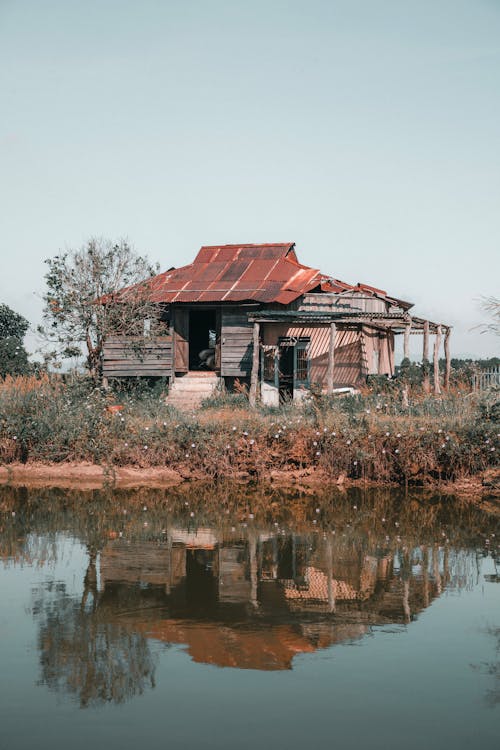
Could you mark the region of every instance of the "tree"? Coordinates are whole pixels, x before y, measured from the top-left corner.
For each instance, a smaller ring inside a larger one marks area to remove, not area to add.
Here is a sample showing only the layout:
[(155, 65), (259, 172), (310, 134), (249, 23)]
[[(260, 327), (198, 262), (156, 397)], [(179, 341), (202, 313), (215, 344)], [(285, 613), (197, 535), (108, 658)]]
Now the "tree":
[(144, 320), (156, 320), (159, 310), (150, 300), (148, 281), (159, 271), (147, 258), (137, 255), (124, 239), (114, 243), (108, 240), (91, 238), (78, 250), (70, 250), (45, 261), (49, 270), (45, 276), (47, 290), (44, 296), (44, 325), (39, 327), (39, 331), (50, 343), (57, 345), (53, 355), (69, 358), (81, 355), (82, 349), (86, 351), (86, 365), (91, 375), (97, 380), (102, 374), (103, 347), (106, 337), (112, 334), (127, 336), (139, 336), (144, 333)]
[(23, 340), (29, 326), (28, 321), (5, 304), (0, 304), (0, 377), (4, 377), (8, 374), (16, 375), (21, 374), (26, 374), (30, 369), (30, 365), (28, 361), (28, 355), (23, 344)]
[(488, 332), (496, 335), (500, 335), (500, 299), (492, 296), (490, 297), (482, 297), (480, 301), (481, 309), (489, 314), (491, 321), (480, 326), (481, 332), (482, 333)]

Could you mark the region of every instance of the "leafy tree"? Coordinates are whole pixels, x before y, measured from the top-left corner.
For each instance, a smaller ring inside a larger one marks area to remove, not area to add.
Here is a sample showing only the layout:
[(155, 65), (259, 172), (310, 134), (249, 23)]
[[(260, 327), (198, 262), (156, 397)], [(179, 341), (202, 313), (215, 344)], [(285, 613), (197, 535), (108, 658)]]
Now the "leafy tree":
[(139, 336), (144, 333), (144, 320), (156, 320), (159, 311), (149, 298), (149, 281), (158, 271), (147, 258), (137, 255), (125, 240), (114, 243), (108, 240), (91, 238), (81, 249), (67, 251), (45, 261), (48, 267), (46, 278), (47, 289), (44, 295), (44, 325), (39, 327), (39, 332), (56, 347), (53, 354), (65, 358), (78, 356), (86, 351), (86, 365), (90, 373), (96, 380), (101, 376), (103, 348), (106, 337), (112, 334), (128, 336)]
[(3, 377), (8, 374), (26, 374), (30, 369), (30, 365), (28, 361), (28, 355), (23, 344), (23, 340), (29, 326), (28, 321), (5, 304), (0, 304), (0, 376)]

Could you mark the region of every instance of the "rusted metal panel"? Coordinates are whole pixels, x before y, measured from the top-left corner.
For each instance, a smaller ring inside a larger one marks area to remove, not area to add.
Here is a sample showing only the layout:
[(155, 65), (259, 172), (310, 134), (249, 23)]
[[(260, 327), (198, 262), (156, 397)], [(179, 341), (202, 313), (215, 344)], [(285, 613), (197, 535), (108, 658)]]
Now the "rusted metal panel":
[(150, 282), (152, 300), (156, 302), (208, 302), (255, 301), (269, 303), (275, 301), (286, 304), (312, 288), (321, 284), (323, 278), (319, 271), (300, 264), (293, 249), (293, 242), (261, 245), (230, 245), (218, 247), (202, 247), (192, 264), (160, 274)]
[[(307, 338), (311, 339), (308, 351), (311, 363), (310, 368), (310, 381), (324, 387), (326, 383), (330, 337), (329, 326), (320, 325), (304, 326), (282, 323), (263, 324), (263, 345), (276, 345), (281, 337), (294, 339)], [(334, 387), (355, 386), (363, 382), (366, 373), (361, 344), (362, 334), (358, 329), (337, 330), (335, 344)]]
[(160, 274), (149, 281), (152, 301), (159, 303), (220, 303), (251, 301), (267, 304), (289, 305), (303, 295), (314, 290), (333, 294), (352, 293), (382, 301), (408, 310), (412, 305), (388, 296), (383, 290), (363, 284), (351, 285), (323, 274), (319, 270), (302, 265), (298, 260), (292, 243), (267, 243), (260, 245), (231, 245), (202, 247), (191, 264)]

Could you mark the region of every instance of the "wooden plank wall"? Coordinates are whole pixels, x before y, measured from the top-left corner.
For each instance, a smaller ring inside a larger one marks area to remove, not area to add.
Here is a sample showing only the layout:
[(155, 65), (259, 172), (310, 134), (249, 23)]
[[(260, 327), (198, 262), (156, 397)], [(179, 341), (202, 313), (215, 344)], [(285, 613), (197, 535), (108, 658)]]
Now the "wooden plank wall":
[(122, 337), (109, 337), (104, 346), (103, 369), (104, 377), (164, 377), (172, 375), (172, 337), (156, 337), (139, 353), (133, 349), (133, 340)]
[(249, 377), (251, 373), (253, 346), (252, 340), (253, 332), (253, 324), (248, 321), (246, 314), (239, 311), (229, 311), (223, 310), (221, 320), (221, 376), (236, 377)]
[(309, 293), (302, 296), (292, 307), (300, 311), (317, 312), (345, 311), (346, 312), (359, 310), (365, 312), (387, 312), (388, 308), (388, 304), (383, 300), (369, 295), (358, 292), (346, 292), (344, 297), (344, 294), (322, 293)]
[(368, 374), (382, 374), (390, 376), (394, 375), (394, 334), (389, 330), (373, 329), (367, 326), (363, 326), (363, 335), (365, 346), (367, 369)]

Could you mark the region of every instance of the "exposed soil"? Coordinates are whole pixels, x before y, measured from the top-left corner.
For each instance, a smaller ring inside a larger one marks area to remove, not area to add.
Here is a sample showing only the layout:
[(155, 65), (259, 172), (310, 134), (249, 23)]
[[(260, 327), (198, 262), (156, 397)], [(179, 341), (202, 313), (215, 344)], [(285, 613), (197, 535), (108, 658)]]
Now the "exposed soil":
[(8, 484), (14, 486), (49, 487), (88, 489), (97, 489), (106, 485), (121, 488), (150, 487), (166, 487), (178, 485), (184, 481), (184, 477), (177, 471), (165, 468), (159, 468), (137, 469), (133, 467), (126, 467), (114, 468), (85, 463), (67, 463), (48, 465), (35, 463), (31, 464), (13, 464), (0, 466), (0, 484)]
[[(121, 488), (136, 488), (140, 487), (163, 488), (175, 486), (188, 481), (206, 481), (206, 475), (187, 466), (174, 469), (153, 467), (147, 468), (102, 466), (88, 463), (28, 464), (14, 463), (7, 465), (0, 465), (0, 483), (14, 486), (71, 488), (76, 489), (96, 489), (106, 486)], [(491, 501), (493, 505), (498, 505), (496, 498), (500, 498), (500, 469), (491, 469), (480, 475), (451, 482), (444, 482), (428, 477), (422, 483), (423, 488), (444, 494), (457, 495)], [(309, 490), (320, 487), (334, 486), (341, 490), (352, 486), (363, 487), (387, 486), (382, 483), (353, 480), (341, 475), (334, 481), (320, 469), (310, 468), (302, 470), (272, 470), (265, 481), (283, 487), (302, 487)], [(244, 484), (254, 479), (246, 472), (238, 472), (231, 480)]]

